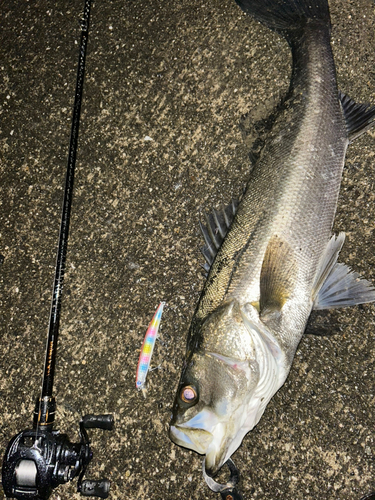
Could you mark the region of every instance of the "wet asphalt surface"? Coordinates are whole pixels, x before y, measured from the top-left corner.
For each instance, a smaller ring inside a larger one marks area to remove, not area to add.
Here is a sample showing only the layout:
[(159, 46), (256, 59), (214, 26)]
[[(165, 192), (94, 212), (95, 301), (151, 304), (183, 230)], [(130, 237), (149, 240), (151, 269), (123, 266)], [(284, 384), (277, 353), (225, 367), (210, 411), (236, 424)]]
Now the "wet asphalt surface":
[[(167, 430), (190, 322), (204, 282), (198, 221), (202, 213), (241, 194), (249, 173), (248, 149), (238, 127), (241, 116), (273, 97), (277, 99), (288, 87), (291, 57), (285, 41), (248, 17), (231, 1), (182, 0), (177, 2), (109, 0), (93, 4), (74, 196), (55, 383), (58, 412), (55, 426), (77, 441), (78, 420), (82, 414), (112, 412), (117, 420), (114, 432), (92, 431), (94, 457), (87, 477), (112, 479), (111, 499), (218, 499), (206, 486), (201, 475), (201, 457), (170, 443)], [(84, 1), (6, 1), (0, 4), (1, 131), (0, 292), (0, 392), (1, 454), (12, 435), (31, 425), (34, 404), (41, 382), (78, 56), (79, 20)], [(249, 434), (233, 457), (242, 474), (241, 488), (245, 499), (324, 499), (356, 500), (375, 488), (374, 404), (375, 400), (375, 306), (369, 305), (327, 314), (323, 319), (336, 334), (329, 337), (306, 335), (300, 344), (288, 382), (274, 397), (257, 427)], [(348, 233), (340, 259), (375, 283), (374, 187), (375, 177), (375, 132), (368, 132), (349, 147), (334, 230)], [(375, 103), (375, 6), (370, 0), (331, 1), (332, 37), (339, 87), (358, 101)], [(160, 332), (163, 343), (156, 346), (152, 365), (162, 367), (148, 375), (148, 398), (135, 390), (135, 374), (140, 346), (149, 321), (161, 299), (167, 302)], [(51, 499), (78, 499), (75, 482), (55, 489)]]

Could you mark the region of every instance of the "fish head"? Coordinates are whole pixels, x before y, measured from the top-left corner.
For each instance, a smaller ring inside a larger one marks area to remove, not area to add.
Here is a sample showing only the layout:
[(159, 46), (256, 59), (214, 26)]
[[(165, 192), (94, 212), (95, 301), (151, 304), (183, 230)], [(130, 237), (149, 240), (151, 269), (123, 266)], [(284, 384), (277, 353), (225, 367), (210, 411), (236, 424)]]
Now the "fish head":
[(242, 318), (238, 303), (231, 302), (218, 310), (207, 319), (201, 327), (199, 347), (191, 351), (185, 362), (174, 403), (172, 419), (169, 432), (171, 440), (177, 444), (205, 455), (205, 466), (208, 475), (214, 475), (240, 445), (244, 436), (249, 429), (244, 430), (252, 397), (259, 380), (259, 370), (254, 347)]

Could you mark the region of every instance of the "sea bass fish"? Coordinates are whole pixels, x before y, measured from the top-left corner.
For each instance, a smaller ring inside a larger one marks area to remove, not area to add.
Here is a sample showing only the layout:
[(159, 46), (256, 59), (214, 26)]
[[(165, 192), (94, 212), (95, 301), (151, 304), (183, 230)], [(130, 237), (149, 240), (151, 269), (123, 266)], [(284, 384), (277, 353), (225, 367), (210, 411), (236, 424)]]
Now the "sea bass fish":
[(205, 254), (210, 265), (208, 276), (189, 330), (186, 355), (174, 404), (169, 436), (175, 443), (204, 455), (207, 474), (214, 475), (241, 444), (243, 438), (258, 422), (271, 398), (286, 380), (297, 348), (312, 310), (340, 307), (375, 301), (375, 291), (371, 284), (337, 261), (346, 234), (331, 235), (347, 146), (355, 138), (370, 127), (375, 118), (375, 107), (356, 103), (337, 89), (334, 62), (330, 44), (330, 17), (327, 0), (236, 0), (243, 10), (278, 33), (285, 37), (292, 51), (293, 67), (289, 91), (273, 114), (274, 119), (259, 157), (252, 169), (246, 190), (233, 218), (234, 207), (223, 211), (221, 218), (215, 211), (204, 230), (206, 241)]

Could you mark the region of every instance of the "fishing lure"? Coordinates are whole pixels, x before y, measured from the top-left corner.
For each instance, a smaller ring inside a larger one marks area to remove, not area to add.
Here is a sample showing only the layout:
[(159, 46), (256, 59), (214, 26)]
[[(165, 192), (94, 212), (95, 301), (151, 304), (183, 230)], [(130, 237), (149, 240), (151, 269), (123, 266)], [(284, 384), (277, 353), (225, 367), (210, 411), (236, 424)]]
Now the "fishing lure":
[(165, 302), (161, 302), (158, 307), (150, 323), (146, 332), (144, 340), (142, 345), (137, 368), (136, 379), (136, 386), (139, 391), (144, 389), (146, 379), (150, 366), (151, 359), (158, 331)]

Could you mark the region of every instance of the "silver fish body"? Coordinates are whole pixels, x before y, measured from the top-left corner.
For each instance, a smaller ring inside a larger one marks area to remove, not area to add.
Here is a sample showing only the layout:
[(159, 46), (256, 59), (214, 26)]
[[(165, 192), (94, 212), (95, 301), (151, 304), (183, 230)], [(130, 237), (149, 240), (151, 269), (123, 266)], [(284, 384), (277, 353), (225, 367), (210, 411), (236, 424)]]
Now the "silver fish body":
[[(310, 1), (243, 0), (241, 7), (286, 37), (291, 47), (293, 56), (293, 70), (289, 92), (277, 112), (260, 157), (254, 166), (245, 192), (229, 230), (213, 262), (189, 332), (186, 357), (174, 405), (170, 434), (172, 441), (205, 455), (206, 470), (214, 475), (238, 447), (246, 433), (256, 425), (272, 397), (285, 381), (314, 303), (317, 308), (336, 307), (375, 300), (375, 293), (367, 281), (361, 280), (344, 265), (335, 264), (345, 236), (330, 238), (338, 199), (346, 149), (350, 139), (368, 127), (374, 118), (374, 109), (357, 105), (344, 96), (338, 98), (334, 63), (330, 43), (330, 25), (328, 7), (324, 0), (318, 0), (318, 11), (310, 13)], [(334, 297), (326, 298), (333, 286), (339, 290)], [(353, 114), (360, 120), (360, 126), (354, 124)]]

